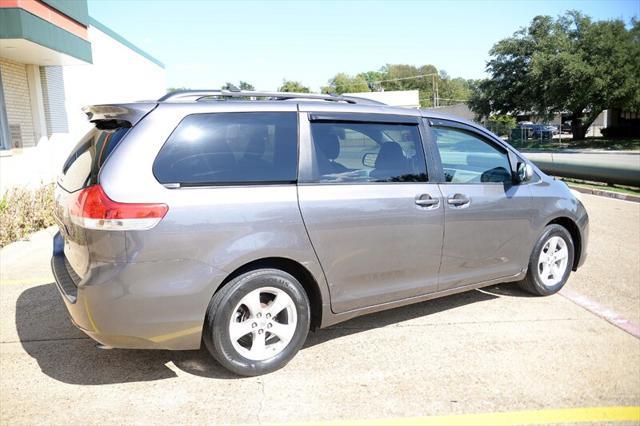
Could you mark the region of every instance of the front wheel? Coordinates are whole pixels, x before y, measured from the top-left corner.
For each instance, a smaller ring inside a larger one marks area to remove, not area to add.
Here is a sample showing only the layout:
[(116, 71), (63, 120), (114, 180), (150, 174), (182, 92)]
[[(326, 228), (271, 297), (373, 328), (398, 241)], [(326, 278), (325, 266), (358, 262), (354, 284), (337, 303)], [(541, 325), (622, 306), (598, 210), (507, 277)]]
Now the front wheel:
[(203, 339), (208, 350), (221, 365), (234, 373), (245, 376), (253, 376), (272, 372), (284, 366), (295, 355), (305, 342), (308, 333), (310, 321), (310, 309), (308, 297), (301, 284), (291, 274), (275, 269), (261, 269), (240, 275), (228, 283), (214, 295), (209, 307), (205, 321)]
[(530, 257), (527, 274), (524, 280), (518, 283), (522, 289), (535, 295), (544, 296), (556, 293), (564, 286), (570, 274), (574, 259), (574, 247), (572, 238), (566, 228), (556, 224), (547, 225), (535, 246)]

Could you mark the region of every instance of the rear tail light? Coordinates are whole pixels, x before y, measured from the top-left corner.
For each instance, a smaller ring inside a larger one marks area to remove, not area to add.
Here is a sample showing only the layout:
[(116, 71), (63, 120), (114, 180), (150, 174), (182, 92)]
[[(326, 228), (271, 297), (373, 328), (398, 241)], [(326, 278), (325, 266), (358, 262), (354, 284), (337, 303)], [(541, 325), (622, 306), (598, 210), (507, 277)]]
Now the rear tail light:
[(72, 221), (79, 226), (90, 229), (109, 230), (142, 230), (151, 229), (161, 221), (168, 211), (168, 206), (164, 204), (148, 203), (122, 203), (111, 200), (99, 184), (85, 188), (77, 193), (69, 212)]

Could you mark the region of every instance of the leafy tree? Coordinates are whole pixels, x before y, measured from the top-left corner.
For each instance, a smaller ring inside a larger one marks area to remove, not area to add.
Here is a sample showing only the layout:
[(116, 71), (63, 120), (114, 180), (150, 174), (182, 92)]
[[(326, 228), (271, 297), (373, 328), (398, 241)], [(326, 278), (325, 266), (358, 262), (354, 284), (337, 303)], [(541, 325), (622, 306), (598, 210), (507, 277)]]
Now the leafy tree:
[(343, 73), (339, 73), (329, 80), (329, 85), (321, 88), (322, 93), (333, 93), (338, 94), (360, 92), (367, 92), (371, 91), (364, 76), (360, 75), (353, 77)]
[(488, 122), (503, 125), (506, 127), (510, 128), (514, 128), (516, 125), (516, 118), (512, 116), (508, 115), (494, 115), (490, 117), (489, 116)]
[(420, 105), (424, 107), (433, 106), (433, 97), (434, 84), (438, 89), (439, 104), (459, 103), (466, 101), (470, 95), (470, 82), (461, 78), (451, 79), (445, 71), (440, 71), (433, 65), (416, 66), (404, 64), (387, 64), (378, 71), (374, 71), (358, 74), (358, 76), (363, 76), (368, 83), (371, 90), (419, 90)]
[(229, 82), (227, 82), (223, 85), (221, 87), (222, 90), (229, 90), (233, 87), (236, 87), (241, 90), (255, 90), (254, 86), (244, 81), (239, 81), (239, 85), (234, 85), (233, 83)]
[(438, 79), (438, 69), (432, 65), (425, 65), (418, 67), (412, 65), (400, 64), (387, 64), (380, 69), (384, 76), (383, 81), (381, 85), (384, 90), (419, 90), (419, 95), (420, 105), (424, 107), (433, 106), (433, 100), (434, 78)]
[(549, 118), (556, 113), (570, 112), (573, 139), (584, 139), (587, 129), (605, 108), (631, 108), (640, 105), (640, 80), (637, 73), (640, 68), (640, 23), (634, 19), (628, 29), (622, 20), (600, 21), (596, 22), (576, 11), (571, 11), (556, 19), (548, 16), (536, 16), (528, 27), (520, 29), (511, 37), (502, 40), (495, 44), (490, 52), (492, 58), (486, 67), (492, 78), (480, 82), (474, 90), (470, 104), (471, 108), (480, 116), (489, 117), (492, 113), (509, 114), (532, 112), (543, 118)]
[(508, 136), (511, 129), (515, 128), (517, 123), (515, 117), (510, 115), (492, 115), (487, 120), (484, 125), (489, 129), (495, 133), (502, 136)]
[(310, 93), (310, 88), (303, 86), (301, 82), (283, 79), (283, 83), (277, 90), (281, 92), (304, 93)]
[(370, 91), (379, 91), (382, 87), (380, 81), (386, 77), (382, 71), (368, 71), (363, 73), (360, 73), (356, 76), (362, 77), (366, 81)]
[(189, 88), (187, 87), (181, 86), (183, 87), (171, 87), (167, 88), (167, 92), (169, 93), (184, 90), (189, 90)]

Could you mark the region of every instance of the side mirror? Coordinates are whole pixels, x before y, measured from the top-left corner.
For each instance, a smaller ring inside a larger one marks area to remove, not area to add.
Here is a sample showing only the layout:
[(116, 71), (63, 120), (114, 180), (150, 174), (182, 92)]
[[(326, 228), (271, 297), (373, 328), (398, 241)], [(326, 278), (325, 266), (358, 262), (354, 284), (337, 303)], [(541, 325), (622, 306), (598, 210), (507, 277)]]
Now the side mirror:
[(376, 153), (365, 153), (362, 158), (362, 162), (363, 166), (371, 168), (375, 168), (375, 164), (378, 154)]
[(528, 164), (524, 162), (517, 162), (517, 183), (524, 183), (530, 181), (533, 177), (533, 171), (532, 167)]

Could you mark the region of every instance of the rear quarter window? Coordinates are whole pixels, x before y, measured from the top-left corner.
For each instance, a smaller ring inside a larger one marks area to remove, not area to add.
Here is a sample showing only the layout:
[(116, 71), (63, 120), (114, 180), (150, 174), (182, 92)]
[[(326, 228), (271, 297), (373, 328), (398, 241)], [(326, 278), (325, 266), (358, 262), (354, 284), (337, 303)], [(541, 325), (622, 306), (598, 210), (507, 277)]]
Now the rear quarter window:
[(128, 127), (121, 127), (110, 130), (100, 130), (95, 128), (85, 135), (80, 142), (76, 145), (67, 159), (63, 167), (62, 174), (59, 180), (59, 185), (68, 192), (73, 192), (97, 183), (98, 175), (105, 161), (122, 139), (129, 129)]
[(206, 113), (189, 115), (183, 119), (160, 150), (153, 166), (153, 172), (157, 180), (162, 184), (177, 183), (184, 185), (204, 185), (250, 183), (294, 183), (297, 177), (297, 114), (293, 112), (262, 112), (260, 113)]

